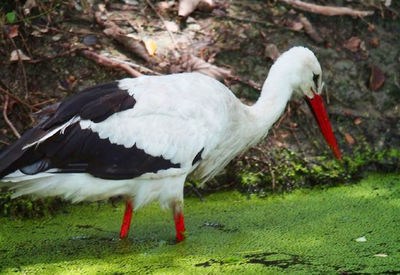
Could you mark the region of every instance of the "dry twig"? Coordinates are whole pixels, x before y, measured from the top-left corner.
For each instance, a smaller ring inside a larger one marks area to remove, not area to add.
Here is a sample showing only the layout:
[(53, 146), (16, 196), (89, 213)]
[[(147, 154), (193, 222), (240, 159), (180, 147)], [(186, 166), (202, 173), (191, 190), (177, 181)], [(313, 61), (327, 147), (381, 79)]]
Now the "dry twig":
[(127, 35), (126, 31), (113, 22), (109, 20), (102, 17), (102, 12), (95, 12), (95, 16), (97, 23), (101, 25), (105, 28), (103, 31), (106, 35), (112, 38), (120, 43), (124, 46), (130, 51), (136, 54), (148, 62), (152, 61), (148, 52), (145, 47), (144, 43), (137, 39)]
[(310, 21), (304, 16), (300, 16), (299, 19), (304, 28), (305, 32), (317, 43), (321, 43), (325, 41), (324, 40), (316, 31), (313, 27)]
[(159, 13), (151, 2), (150, 0), (146, 0), (147, 3), (150, 7), (156, 14), (159, 17), (163, 24), (171, 39), (174, 45), (175, 49), (180, 49), (174, 36), (170, 30), (169, 30), (165, 21), (161, 14)]
[(292, 6), (295, 8), (305, 11), (324, 15), (329, 16), (348, 15), (358, 17), (362, 17), (371, 15), (375, 12), (371, 11), (365, 11), (357, 10), (345, 7), (323, 6), (310, 3), (308, 3), (298, 0), (280, 0), (280, 1)]
[(38, 107), (44, 105), (46, 105), (55, 101), (57, 101), (57, 99), (53, 98), (46, 100), (42, 102), (40, 102), (36, 104), (32, 105), (35, 107)]
[(144, 66), (143, 65), (139, 65), (128, 61), (120, 60), (114, 57), (110, 56), (108, 56), (109, 59), (113, 61), (117, 62), (121, 64), (125, 64), (138, 70), (143, 73), (148, 73), (154, 75), (162, 75), (162, 74)]
[(21, 136), (15, 127), (9, 119), (7, 115), (7, 111), (9, 99), (9, 97), (10, 96), (6, 95), (4, 97), (3, 113), (3, 117), (5, 121), (12, 131), (17, 138), (20, 138)]
[(10, 144), (11, 143), (1, 140), (0, 139), (0, 144), (2, 144), (6, 146), (9, 146)]
[(28, 96), (28, 90), (27, 79), (24, 65), (23, 64), (21, 56), (17, 46), (13, 38), (9, 38), (17, 54), (18, 58), (18, 62), (20, 66), (22, 71), (23, 81), (25, 92), (25, 98), (29, 97)]
[(21, 99), (17, 96), (12, 94), (8, 91), (7, 90), (0, 87), (0, 92), (1, 92), (8, 96), (12, 98), (19, 103), (27, 107), (31, 110), (35, 111), (39, 110), (39, 109), (29, 104), (28, 103)]
[(232, 79), (234, 81), (236, 81), (243, 84), (248, 86), (256, 90), (261, 91), (262, 87), (262, 85), (261, 84), (256, 82), (252, 80), (245, 80), (238, 76), (233, 76)]
[(142, 74), (129, 66), (128, 65), (117, 62), (107, 57), (98, 54), (92, 51), (86, 50), (85, 50), (81, 52), (85, 57), (93, 60), (99, 64), (108, 67), (115, 69), (121, 69), (125, 71), (132, 76), (135, 77), (141, 76)]
[(90, 49), (87, 47), (76, 47), (78, 48), (73, 48), (66, 51), (62, 53), (58, 54), (52, 56), (42, 57), (38, 59), (33, 59), (26, 62), (30, 63), (35, 64), (40, 62), (52, 60), (61, 57), (68, 56), (78, 51)]

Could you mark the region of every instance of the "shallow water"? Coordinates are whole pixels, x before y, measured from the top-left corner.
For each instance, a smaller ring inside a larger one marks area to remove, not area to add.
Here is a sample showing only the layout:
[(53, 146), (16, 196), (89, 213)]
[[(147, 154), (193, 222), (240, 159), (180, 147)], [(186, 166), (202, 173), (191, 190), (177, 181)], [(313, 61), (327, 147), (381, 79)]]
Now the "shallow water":
[[(373, 174), (356, 184), (327, 188), (297, 190), (290, 194), (260, 198), (253, 196), (249, 199), (236, 191), (208, 195), (203, 202), (196, 198), (185, 199), (185, 214), (188, 237), (183, 243), (175, 244), (172, 214), (162, 212), (157, 205), (151, 205), (134, 214), (132, 226), (133, 231), (128, 239), (122, 241), (118, 239), (119, 229), (124, 207), (122, 203), (114, 207), (108, 204), (88, 204), (68, 207), (64, 214), (41, 219), (25, 220), (12, 220), (0, 217), (0, 266), (2, 274), (47, 274), (108, 273), (117, 274), (134, 273), (169, 274), (244, 273), (248, 274), (307, 273), (341, 273), (345, 274), (368, 273), (400, 273), (400, 175), (385, 175)], [(356, 239), (364, 236), (367, 242), (357, 242)]]

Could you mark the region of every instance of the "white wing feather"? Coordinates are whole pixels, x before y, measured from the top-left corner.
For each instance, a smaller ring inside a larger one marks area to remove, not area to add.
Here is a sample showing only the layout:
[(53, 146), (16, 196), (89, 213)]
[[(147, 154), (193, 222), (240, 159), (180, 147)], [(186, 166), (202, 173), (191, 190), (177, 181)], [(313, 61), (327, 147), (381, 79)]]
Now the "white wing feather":
[(108, 138), (113, 143), (122, 145), (128, 148), (134, 145), (153, 156), (161, 156), (175, 163), (180, 163), (182, 167), (190, 169), (194, 158), (198, 152), (204, 148), (205, 155), (217, 145), (225, 133), (224, 125), (228, 125), (229, 116), (227, 103), (237, 100), (229, 90), (219, 82), (209, 77), (195, 73), (188, 73), (165, 76), (151, 77), (146, 76), (133, 79), (124, 79), (120, 81), (120, 88), (128, 91), (135, 99), (136, 103), (133, 109), (117, 113), (98, 123), (86, 120), (80, 121), (81, 128), (89, 128), (93, 131), (98, 133), (101, 138)]

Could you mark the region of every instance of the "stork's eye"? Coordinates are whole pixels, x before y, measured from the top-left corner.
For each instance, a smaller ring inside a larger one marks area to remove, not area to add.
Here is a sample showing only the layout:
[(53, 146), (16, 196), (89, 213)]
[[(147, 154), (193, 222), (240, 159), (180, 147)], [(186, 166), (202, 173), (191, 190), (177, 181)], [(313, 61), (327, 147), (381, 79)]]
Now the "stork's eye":
[(315, 85), (315, 88), (318, 89), (318, 86), (319, 74), (313, 74), (313, 81)]

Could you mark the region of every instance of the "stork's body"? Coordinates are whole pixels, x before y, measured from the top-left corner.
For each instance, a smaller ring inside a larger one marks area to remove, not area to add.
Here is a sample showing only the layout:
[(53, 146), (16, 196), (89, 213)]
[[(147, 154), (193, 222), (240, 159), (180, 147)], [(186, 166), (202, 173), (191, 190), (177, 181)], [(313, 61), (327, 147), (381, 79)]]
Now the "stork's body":
[[(134, 210), (157, 199), (163, 208), (171, 208), (174, 214), (178, 241), (183, 239), (184, 225), (182, 211), (184, 182), (189, 176), (204, 181), (216, 175), (228, 162), (245, 149), (259, 141), (282, 113), (294, 90), (300, 90), (310, 97), (314, 97), (313, 91), (321, 89), (321, 80), (307, 82), (310, 87), (302, 87), (300, 76), (290, 74), (293, 64), (286, 64), (290, 57), (296, 58), (296, 51), (305, 55), (303, 59), (317, 62), (310, 71), (315, 70), (314, 74), (322, 74), (319, 64), (311, 52), (303, 48), (294, 48), (279, 59), (271, 69), (269, 76), (264, 84), (260, 99), (251, 107), (240, 102), (228, 88), (216, 80), (198, 73), (187, 73), (162, 76), (144, 76), (133, 79), (125, 79), (87, 89), (61, 104), (56, 113), (25, 134), (21, 139), (0, 153), (0, 177), (16, 190), (14, 196), (33, 194), (40, 196), (60, 196), (73, 201), (105, 199), (117, 195), (125, 195), (132, 199)], [(129, 200), (120, 237), (126, 237), (130, 222), (131, 204)], [(298, 66), (304, 66), (304, 60)]]

